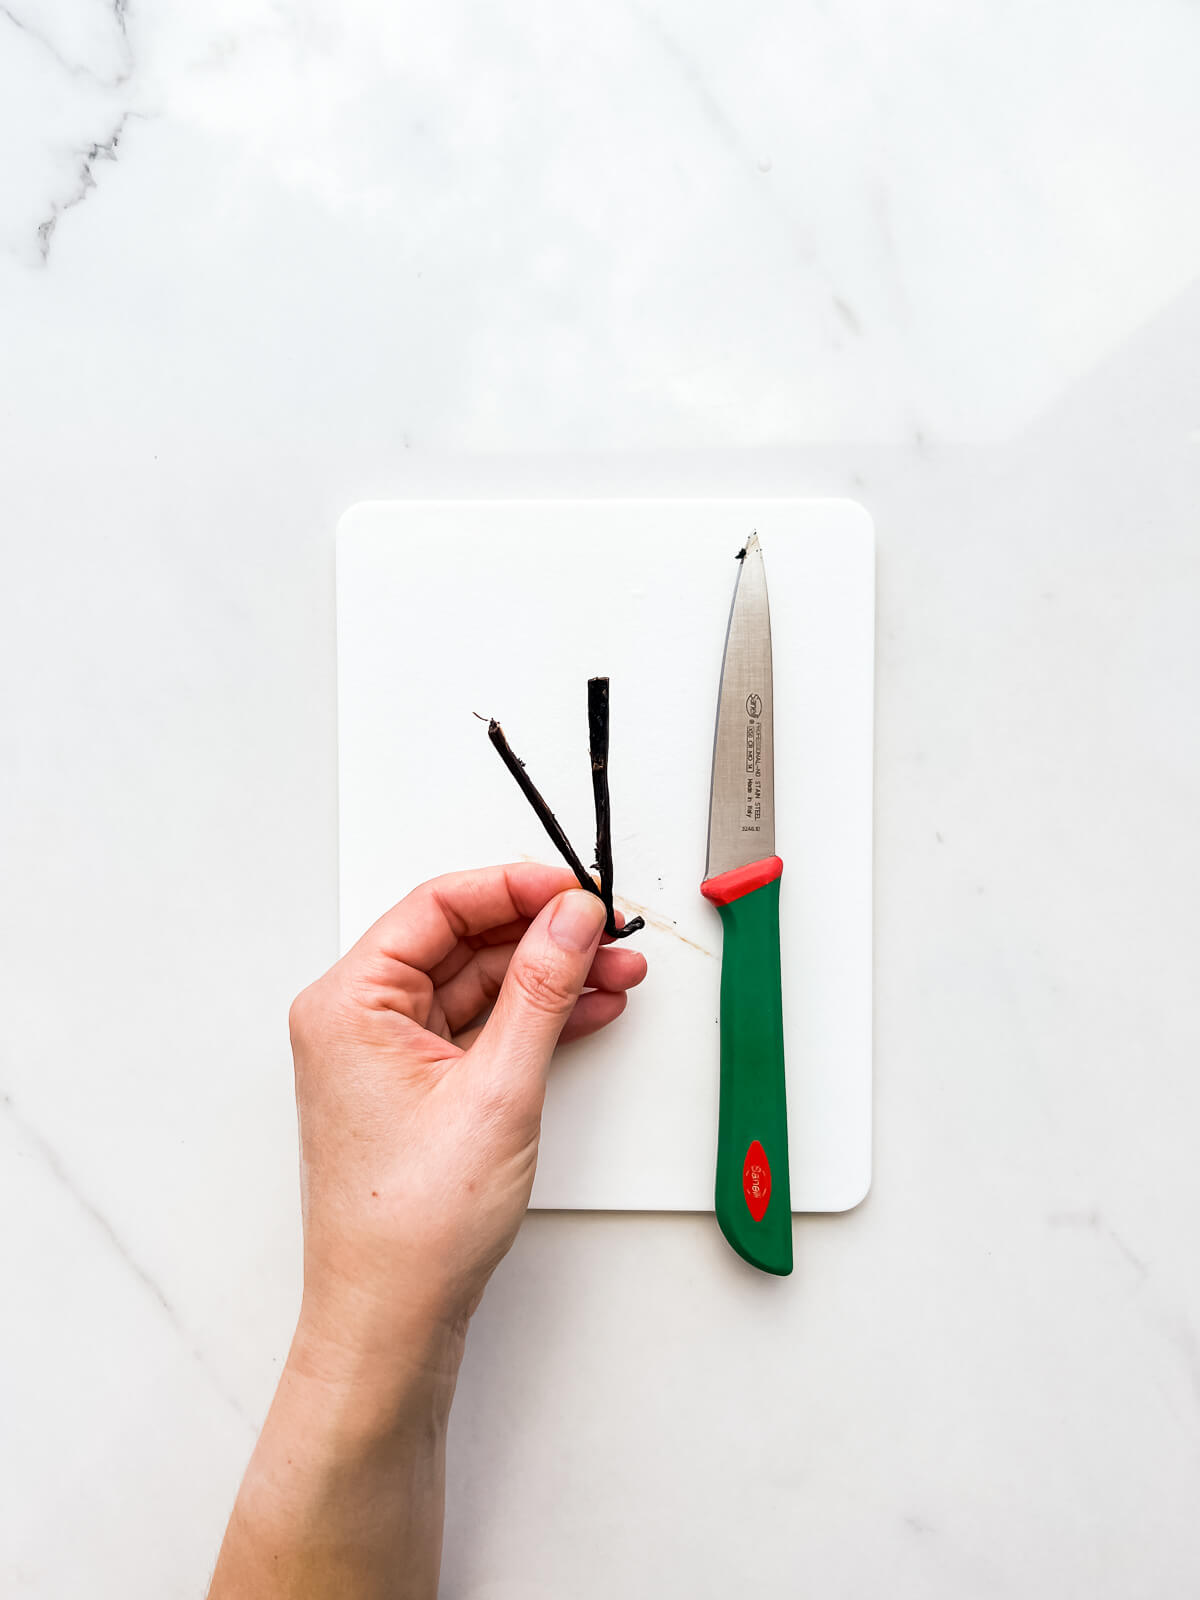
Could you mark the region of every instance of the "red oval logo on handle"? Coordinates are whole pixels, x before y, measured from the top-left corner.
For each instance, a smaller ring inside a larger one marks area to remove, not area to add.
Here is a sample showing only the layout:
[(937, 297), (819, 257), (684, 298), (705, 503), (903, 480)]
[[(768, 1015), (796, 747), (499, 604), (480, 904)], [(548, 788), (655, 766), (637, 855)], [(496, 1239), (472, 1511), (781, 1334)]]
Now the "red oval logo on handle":
[(768, 1207), (771, 1189), (771, 1173), (766, 1154), (760, 1142), (756, 1140), (751, 1143), (746, 1155), (743, 1168), (743, 1189), (748, 1208), (755, 1222), (762, 1221)]

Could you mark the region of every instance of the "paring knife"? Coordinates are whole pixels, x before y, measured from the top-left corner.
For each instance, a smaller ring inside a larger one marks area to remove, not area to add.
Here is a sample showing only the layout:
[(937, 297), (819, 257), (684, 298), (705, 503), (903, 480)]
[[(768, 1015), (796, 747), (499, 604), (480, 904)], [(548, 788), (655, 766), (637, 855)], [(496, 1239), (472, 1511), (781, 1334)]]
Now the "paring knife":
[(752, 1265), (780, 1276), (790, 1273), (793, 1265), (778, 916), (782, 861), (775, 854), (772, 661), (769, 610), (763, 556), (756, 533), (742, 550), (724, 651), (714, 745), (706, 873), (701, 892), (718, 907), (723, 925), (720, 1018), (720, 1085), (715, 1207), (720, 1228), (733, 1248)]

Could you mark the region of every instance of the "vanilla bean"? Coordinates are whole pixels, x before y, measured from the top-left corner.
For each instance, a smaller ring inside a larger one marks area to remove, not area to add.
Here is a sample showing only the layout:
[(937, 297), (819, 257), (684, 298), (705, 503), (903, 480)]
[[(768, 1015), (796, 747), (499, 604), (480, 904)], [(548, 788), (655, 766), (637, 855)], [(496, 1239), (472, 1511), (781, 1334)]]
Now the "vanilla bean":
[(516, 781), (554, 845), (573, 872), (581, 887), (601, 899), (606, 911), (606, 935), (613, 939), (625, 938), (645, 927), (644, 918), (635, 917), (618, 929), (613, 902), (613, 875), (611, 833), (611, 812), (607, 773), (608, 743), (608, 678), (589, 679), (589, 733), (597, 832), (596, 836), (597, 870), (601, 875), (600, 886), (585, 869), (554, 814), (528, 774), (524, 763), (511, 749), (501, 726), (495, 718), (487, 719), (489, 740)]
[(606, 676), (588, 679), (588, 709), (589, 743), (596, 824), (596, 869), (600, 875), (600, 894), (606, 909), (606, 932), (613, 940), (626, 937), (644, 927), (644, 920), (638, 916), (619, 929), (616, 925), (613, 897), (614, 875), (611, 830), (611, 805), (608, 774), (609, 732), (609, 680)]
[(607, 932), (613, 933), (613, 865), (611, 839), (611, 809), (607, 770), (609, 743), (609, 680), (605, 677), (593, 677), (588, 680), (588, 713), (589, 747), (596, 825), (595, 866), (600, 876), (600, 893), (608, 915)]
[(602, 898), (600, 890), (577, 856), (557, 819), (528, 775), (524, 764), (513, 752), (498, 721), (493, 718), (488, 721), (488, 737), (529, 802), (546, 832), (576, 877), (581, 887)]

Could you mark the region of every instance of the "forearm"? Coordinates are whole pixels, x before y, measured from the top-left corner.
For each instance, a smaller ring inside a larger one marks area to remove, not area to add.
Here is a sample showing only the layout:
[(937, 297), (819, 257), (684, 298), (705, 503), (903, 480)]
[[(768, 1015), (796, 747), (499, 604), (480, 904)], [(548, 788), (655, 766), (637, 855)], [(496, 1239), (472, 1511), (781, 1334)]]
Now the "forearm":
[(435, 1600), (440, 1562), (443, 1513), (445, 1432), (462, 1342), (445, 1333), (424, 1333), (387, 1366), (310, 1334), (302, 1320), (270, 1412), (239, 1493), (209, 1593), (214, 1600)]

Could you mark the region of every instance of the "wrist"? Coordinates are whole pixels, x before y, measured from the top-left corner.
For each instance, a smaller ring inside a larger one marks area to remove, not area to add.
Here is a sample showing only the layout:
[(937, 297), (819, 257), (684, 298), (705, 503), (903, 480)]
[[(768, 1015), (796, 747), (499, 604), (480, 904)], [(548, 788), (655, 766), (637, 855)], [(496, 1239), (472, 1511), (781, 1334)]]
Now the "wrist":
[(349, 1305), (340, 1297), (334, 1303), (306, 1289), (284, 1376), (310, 1394), (348, 1436), (379, 1439), (411, 1427), (444, 1431), (455, 1389), (464, 1346), (465, 1328), (451, 1328), (429, 1316), (414, 1313), (401, 1319), (376, 1320), (368, 1307)]
[(370, 1592), (406, 1600), (429, 1600), (436, 1593), (441, 1534), (446, 1428), (463, 1341), (433, 1325), (410, 1327), (383, 1359), (368, 1340), (330, 1335), (327, 1314), (315, 1315), (311, 1305), (303, 1309), (271, 1410), (244, 1478), (210, 1593), (214, 1600), (241, 1600), (241, 1596), (307, 1596), (312, 1600)]

